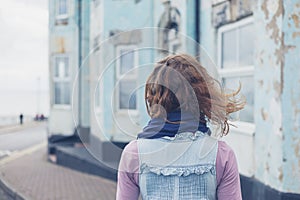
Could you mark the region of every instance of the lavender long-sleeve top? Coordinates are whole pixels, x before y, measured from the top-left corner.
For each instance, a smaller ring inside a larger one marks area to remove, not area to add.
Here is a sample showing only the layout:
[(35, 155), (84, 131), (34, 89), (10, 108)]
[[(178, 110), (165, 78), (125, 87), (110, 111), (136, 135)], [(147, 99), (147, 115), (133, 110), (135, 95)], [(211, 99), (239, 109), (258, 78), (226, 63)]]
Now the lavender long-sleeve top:
[[(216, 161), (216, 168), (217, 190), (217, 194), (218, 200), (238, 200), (242, 199), (241, 194), (240, 179), (236, 159), (235, 155), (232, 149), (223, 141), (218, 141), (218, 149)], [(138, 153), (137, 140), (134, 140), (127, 145), (124, 150), (120, 162), (118, 174), (117, 195), (116, 200), (137, 200), (139, 196), (139, 158)]]

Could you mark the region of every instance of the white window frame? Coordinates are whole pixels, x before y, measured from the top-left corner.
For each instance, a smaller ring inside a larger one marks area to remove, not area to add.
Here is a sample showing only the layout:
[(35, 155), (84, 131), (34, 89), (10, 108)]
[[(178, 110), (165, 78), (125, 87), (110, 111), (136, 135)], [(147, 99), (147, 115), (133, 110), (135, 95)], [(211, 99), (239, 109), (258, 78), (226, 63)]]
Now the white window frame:
[[(120, 103), (120, 99), (119, 92), (120, 92), (119, 85), (119, 80), (123, 80), (121, 81), (127, 80), (134, 81), (136, 82), (136, 86), (138, 86), (137, 84), (138, 74), (136, 69), (135, 69), (138, 64), (138, 53), (136, 49), (137, 47), (134, 45), (118, 45), (116, 48), (116, 58), (117, 56), (116, 65), (116, 80), (118, 85), (116, 88), (116, 110), (118, 114), (128, 114), (128, 112), (133, 115), (136, 116), (138, 115), (138, 92), (136, 92), (136, 109), (122, 109), (119, 107)], [(132, 74), (131, 75), (127, 74), (125, 75), (120, 73), (120, 64), (122, 53), (121, 55), (121, 50), (133, 50), (134, 56), (134, 70)]]
[(68, 18), (69, 16), (69, 8), (70, 4), (69, 0), (65, 0), (66, 2), (66, 13), (64, 14), (59, 14), (60, 5), (60, 1), (62, 0), (56, 0), (56, 13), (55, 11), (56, 15), (56, 19), (59, 20), (63, 20)]
[[(67, 82), (71, 83), (71, 73), (70, 60), (70, 56), (67, 54), (56, 54), (58, 55), (54, 55), (53, 58), (52, 75), (51, 73), (52, 79), (52, 98), (53, 106), (54, 108), (63, 109), (69, 109), (71, 108), (72, 94), (72, 89), (70, 86), (70, 104), (57, 104), (55, 101), (55, 83), (60, 82)], [(56, 61), (57, 58), (67, 58), (68, 60), (68, 75), (70, 76), (63, 78), (59, 78), (55, 77), (55, 73)]]
[[(229, 31), (234, 30), (237, 28), (254, 22), (253, 17), (251, 16), (231, 24), (225, 25), (219, 28), (218, 31), (218, 62), (219, 70), (218, 68), (219, 74), (221, 79), (224, 78), (243, 77), (252, 76), (254, 77), (254, 65), (246, 66), (241, 67), (241, 66), (230, 68), (222, 69), (222, 34)], [(230, 123), (235, 124), (237, 128), (233, 127), (232, 128), (231, 130), (233, 130), (242, 134), (251, 135), (253, 135), (255, 130), (255, 125), (253, 121), (253, 123), (241, 121), (235, 121)], [(237, 46), (239, 45), (237, 42)]]
[(95, 104), (95, 110), (97, 114), (102, 113), (104, 108), (103, 101), (103, 97), (101, 95), (102, 95), (104, 90), (103, 85), (103, 81), (101, 78), (100, 80), (96, 79), (96, 85), (97, 87), (95, 92), (97, 92), (98, 92), (99, 95), (96, 93), (94, 97), (95, 99), (94, 106)]

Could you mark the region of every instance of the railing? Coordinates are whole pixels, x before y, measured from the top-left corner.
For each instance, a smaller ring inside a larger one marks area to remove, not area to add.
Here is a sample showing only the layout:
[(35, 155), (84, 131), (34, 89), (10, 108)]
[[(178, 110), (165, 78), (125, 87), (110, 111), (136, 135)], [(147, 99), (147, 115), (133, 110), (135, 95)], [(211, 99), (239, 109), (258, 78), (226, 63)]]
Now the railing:
[[(20, 123), (20, 119), (18, 115), (14, 116), (0, 116), (0, 127), (3, 126), (15, 125)], [(33, 121), (33, 117), (31, 116), (24, 116), (23, 119), (23, 123), (24, 123), (28, 122)]]

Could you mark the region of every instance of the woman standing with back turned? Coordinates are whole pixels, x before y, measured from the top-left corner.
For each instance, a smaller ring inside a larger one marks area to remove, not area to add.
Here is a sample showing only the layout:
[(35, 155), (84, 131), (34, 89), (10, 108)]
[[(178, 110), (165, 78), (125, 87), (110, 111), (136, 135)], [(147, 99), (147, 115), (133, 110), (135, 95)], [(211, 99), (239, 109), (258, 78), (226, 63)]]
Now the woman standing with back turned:
[[(216, 80), (212, 78), (196, 59), (188, 55), (182, 54), (169, 56), (158, 62), (153, 71), (147, 79), (145, 91), (145, 100), (148, 113), (151, 119), (138, 138), (127, 145), (123, 152), (119, 166), (117, 196), (117, 200), (136, 200), (141, 193), (142, 199), (161, 200), (184, 199), (189, 200), (204, 199), (235, 200), (241, 199), (240, 180), (235, 156), (232, 150), (225, 142), (219, 141), (211, 136), (225, 135), (229, 132), (228, 115), (243, 108), (245, 101), (234, 98), (240, 90), (231, 94), (225, 94)], [(219, 132), (211, 131), (207, 124), (219, 126)]]

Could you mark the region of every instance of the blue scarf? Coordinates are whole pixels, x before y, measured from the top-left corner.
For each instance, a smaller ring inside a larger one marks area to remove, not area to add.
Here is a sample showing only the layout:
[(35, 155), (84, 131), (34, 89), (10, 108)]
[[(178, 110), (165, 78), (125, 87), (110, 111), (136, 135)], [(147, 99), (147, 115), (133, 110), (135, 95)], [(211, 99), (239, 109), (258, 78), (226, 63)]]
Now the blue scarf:
[[(204, 133), (208, 132), (209, 134), (209, 129), (204, 122), (199, 122), (199, 120), (195, 120), (195, 119), (191, 113), (182, 113), (179, 111), (175, 111), (167, 114), (167, 121), (166, 121), (162, 118), (154, 118), (149, 121), (147, 126), (144, 127), (143, 132), (138, 134), (138, 138), (144, 138), (151, 139), (160, 138), (165, 136), (174, 137), (177, 133), (188, 132), (193, 132), (200, 131)], [(173, 124), (175, 123), (169, 123), (168, 121), (172, 122), (180, 122), (180, 123)]]

